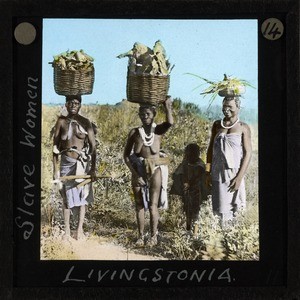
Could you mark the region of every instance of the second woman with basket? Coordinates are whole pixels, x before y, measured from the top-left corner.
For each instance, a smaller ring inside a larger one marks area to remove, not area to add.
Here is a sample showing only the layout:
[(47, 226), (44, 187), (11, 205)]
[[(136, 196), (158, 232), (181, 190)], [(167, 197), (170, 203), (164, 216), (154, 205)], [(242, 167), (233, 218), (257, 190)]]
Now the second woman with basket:
[(168, 158), (160, 150), (161, 141), (163, 136), (173, 123), (172, 108), (172, 102), (169, 96), (164, 103), (166, 115), (166, 121), (157, 125), (154, 122), (156, 111), (155, 106), (149, 105), (141, 105), (139, 109), (139, 116), (142, 122), (142, 127), (134, 128), (129, 133), (124, 152), (124, 159), (132, 174), (132, 187), (135, 199), (136, 209), (136, 215), (137, 219), (139, 236), (137, 242), (137, 246), (143, 246), (145, 241), (144, 231), (145, 219), (145, 210), (149, 208), (150, 214), (150, 226), (151, 236), (148, 242), (149, 247), (157, 244), (157, 230), (159, 217), (158, 206), (163, 207), (167, 205), (167, 197), (166, 193), (168, 173)]
[[(149, 209), (150, 215), (150, 227), (151, 235), (147, 242), (148, 246), (155, 246), (157, 243), (157, 232), (159, 217), (158, 207), (167, 208), (168, 159), (164, 153), (160, 149), (162, 137), (166, 133), (173, 123), (172, 108), (172, 104), (171, 97), (167, 96), (167, 92), (169, 87), (169, 75), (171, 70), (171, 66), (166, 58), (166, 53), (159, 39), (152, 49), (139, 43), (135, 43), (131, 50), (118, 56), (118, 58), (129, 57), (127, 81), (127, 97), (128, 101), (140, 104), (139, 111), (139, 117), (143, 125), (132, 129), (129, 133), (124, 152), (124, 158), (125, 162), (132, 174), (132, 187), (134, 195), (136, 207), (136, 214), (138, 226), (138, 239), (136, 243), (137, 246), (143, 246), (145, 242), (144, 230), (145, 224), (145, 210)], [(163, 103), (166, 115), (166, 120), (162, 123), (157, 125), (153, 122), (156, 115), (156, 104)]]

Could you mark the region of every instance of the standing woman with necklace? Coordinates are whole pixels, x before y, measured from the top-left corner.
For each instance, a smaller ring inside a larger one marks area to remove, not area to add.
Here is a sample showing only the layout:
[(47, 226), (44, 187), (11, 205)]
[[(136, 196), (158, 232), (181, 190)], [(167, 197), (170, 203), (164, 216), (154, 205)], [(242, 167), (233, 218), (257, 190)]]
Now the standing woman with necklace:
[[(68, 112), (67, 117), (61, 115), (57, 121), (55, 127), (53, 143), (53, 179), (59, 180), (61, 176), (82, 175), (90, 174), (93, 182), (97, 176), (95, 170), (96, 158), (95, 133), (91, 121), (79, 114), (81, 106), (81, 95), (73, 95), (71, 96), (66, 96), (66, 102), (65, 106)], [(63, 201), (62, 205), (65, 225), (65, 233), (62, 239), (69, 239), (71, 235), (70, 224), (70, 216), (76, 209), (78, 212), (78, 223), (76, 235), (76, 239), (84, 238), (83, 226), (86, 210), (86, 206), (94, 202), (92, 185), (90, 184), (78, 188), (79, 181), (75, 179), (66, 181), (61, 187), (60, 192)]]
[(207, 178), (212, 187), (212, 203), (214, 213), (220, 216), (222, 225), (226, 225), (229, 221), (233, 219), (235, 212), (245, 209), (246, 205), (246, 197), (244, 177), (250, 161), (252, 149), (251, 144), (251, 132), (249, 127), (246, 123), (239, 121), (240, 100), (238, 96), (224, 97), (222, 110), (224, 115), (223, 119), (215, 121), (212, 127), (212, 131), (209, 145), (207, 153), (207, 161), (206, 168)]
[(150, 214), (150, 224), (151, 236), (148, 242), (149, 247), (157, 245), (157, 230), (159, 217), (158, 206), (166, 206), (167, 202), (166, 194), (167, 174), (167, 170), (168, 158), (163, 155), (160, 151), (162, 137), (173, 124), (172, 107), (172, 102), (169, 96), (164, 103), (166, 118), (165, 122), (157, 125), (153, 122), (157, 111), (153, 105), (141, 105), (139, 109), (139, 116), (143, 126), (137, 128), (133, 128), (129, 133), (124, 152), (124, 160), (132, 174), (132, 187), (135, 199), (138, 228), (139, 236), (137, 242), (137, 246), (143, 246), (145, 241), (144, 236), (145, 210), (149, 208)]

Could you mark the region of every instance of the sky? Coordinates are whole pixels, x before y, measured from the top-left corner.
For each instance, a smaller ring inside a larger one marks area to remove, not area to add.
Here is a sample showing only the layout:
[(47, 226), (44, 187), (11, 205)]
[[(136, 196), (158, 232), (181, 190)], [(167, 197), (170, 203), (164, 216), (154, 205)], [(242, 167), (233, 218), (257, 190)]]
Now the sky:
[[(102, 104), (115, 104), (126, 98), (126, 79), (128, 58), (117, 59), (116, 56), (131, 49), (135, 42), (140, 42), (151, 48), (157, 40), (161, 40), (170, 62), (175, 65), (170, 76), (170, 88), (168, 94), (185, 102), (191, 102), (202, 107), (207, 107), (209, 102), (209, 96), (203, 97), (200, 93), (207, 85), (194, 89), (205, 82), (185, 73), (192, 73), (213, 81), (218, 81), (223, 79), (224, 74), (249, 81), (255, 88), (247, 88), (242, 100), (242, 107), (257, 108), (258, 94), (258, 56), (257, 33), (257, 20), (175, 20), (147, 19), (143, 20), (135, 19), (43, 19), (43, 25), (42, 102), (55, 104), (64, 103), (65, 97), (55, 93), (53, 83), (53, 67), (48, 63), (53, 61), (53, 56), (68, 50), (83, 50), (94, 58), (95, 76), (93, 94), (83, 96), (83, 104), (95, 103)], [(222, 98), (217, 97), (214, 104), (221, 104)]]

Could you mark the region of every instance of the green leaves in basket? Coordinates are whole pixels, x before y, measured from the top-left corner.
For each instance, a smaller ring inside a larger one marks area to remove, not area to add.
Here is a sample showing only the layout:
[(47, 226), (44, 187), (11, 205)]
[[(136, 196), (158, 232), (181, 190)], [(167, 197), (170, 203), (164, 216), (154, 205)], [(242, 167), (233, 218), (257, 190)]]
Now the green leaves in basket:
[(71, 51), (67, 50), (67, 51), (53, 57), (54, 58), (53, 62), (49, 63), (54, 67), (54, 66), (58, 67), (62, 70), (86, 70), (92, 68), (94, 59), (91, 56), (87, 55), (82, 49), (78, 51), (75, 50)]
[(166, 57), (166, 52), (160, 40), (155, 42), (153, 49), (151, 49), (145, 45), (135, 42), (132, 49), (124, 53), (117, 56), (117, 58), (121, 58), (128, 57), (129, 59), (128, 66), (128, 70), (129, 74), (138, 74), (161, 75), (169, 75), (171, 71), (174, 66), (171, 67), (170, 63)]
[(204, 84), (209, 84), (209, 86), (203, 90), (200, 94), (205, 96), (210, 95), (209, 105), (208, 108), (209, 108), (215, 99), (218, 95), (223, 97), (228, 96), (235, 96), (233, 95), (239, 96), (245, 92), (245, 86), (254, 88), (248, 81), (234, 77), (226, 76), (228, 75), (224, 74), (224, 79), (220, 81), (215, 82), (207, 79), (195, 74), (190, 73), (186, 73), (186, 74), (191, 75), (200, 79), (204, 81), (204, 83), (194, 88), (193, 90), (197, 89), (201, 86), (206, 85)]

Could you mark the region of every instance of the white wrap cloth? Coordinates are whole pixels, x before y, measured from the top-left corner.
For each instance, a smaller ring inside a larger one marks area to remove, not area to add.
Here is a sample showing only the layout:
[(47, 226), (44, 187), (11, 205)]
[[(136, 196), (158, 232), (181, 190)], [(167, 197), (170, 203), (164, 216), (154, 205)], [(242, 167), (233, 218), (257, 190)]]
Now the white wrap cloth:
[(218, 133), (214, 139), (213, 152), (211, 175), (212, 177), (212, 197), (213, 211), (221, 215), (226, 219), (231, 219), (234, 213), (238, 210), (246, 207), (246, 200), (245, 183), (243, 178), (238, 190), (234, 192), (229, 192), (229, 187), (231, 180), (235, 178), (239, 170), (243, 156), (242, 135), (235, 133), (226, 134), (224, 133)]
[[(72, 208), (78, 206), (86, 205), (93, 202), (93, 192), (91, 183), (87, 184), (79, 188), (76, 187), (83, 179), (77, 180), (70, 180), (65, 182), (63, 187), (66, 195), (67, 204), (68, 208)], [(85, 161), (82, 159), (75, 159), (68, 156), (64, 154), (61, 155), (60, 172), (60, 176), (75, 175), (85, 175), (89, 171), (90, 165), (90, 161)]]

